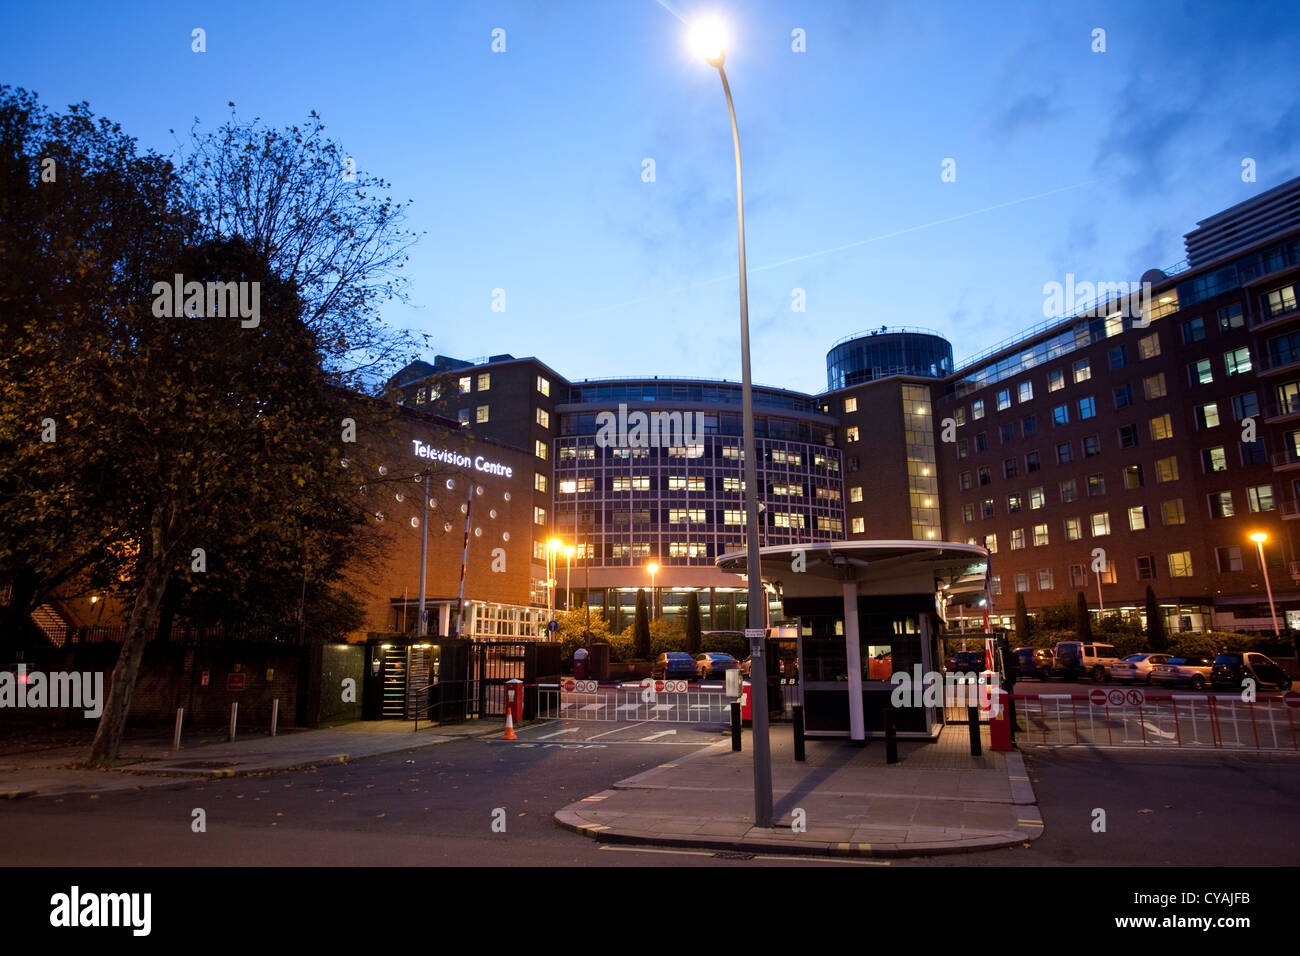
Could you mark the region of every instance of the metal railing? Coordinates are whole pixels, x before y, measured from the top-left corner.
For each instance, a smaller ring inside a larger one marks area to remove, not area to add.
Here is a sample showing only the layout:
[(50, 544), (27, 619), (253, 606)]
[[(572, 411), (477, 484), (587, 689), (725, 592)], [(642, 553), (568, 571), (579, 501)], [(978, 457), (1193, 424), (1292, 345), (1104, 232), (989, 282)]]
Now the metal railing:
[(1098, 688), (1092, 695), (1102, 695), (1097, 703), (1088, 695), (1054, 694), (1013, 695), (1019, 743), (1094, 746), (1286, 751), (1300, 751), (1300, 709), (1279, 697), (1262, 697), (1252, 702), (1244, 701), (1240, 694), (1149, 694), (1137, 688)]
[[(708, 687), (687, 683), (684, 691), (656, 691), (638, 684), (598, 685), (592, 690), (580, 688), (592, 682), (563, 682), (556, 684), (538, 684), (538, 719), (565, 719), (622, 722), (655, 721), (704, 724), (724, 726), (729, 722), (729, 708), (731, 701), (722, 687)], [(571, 683), (575, 690), (566, 690)]]

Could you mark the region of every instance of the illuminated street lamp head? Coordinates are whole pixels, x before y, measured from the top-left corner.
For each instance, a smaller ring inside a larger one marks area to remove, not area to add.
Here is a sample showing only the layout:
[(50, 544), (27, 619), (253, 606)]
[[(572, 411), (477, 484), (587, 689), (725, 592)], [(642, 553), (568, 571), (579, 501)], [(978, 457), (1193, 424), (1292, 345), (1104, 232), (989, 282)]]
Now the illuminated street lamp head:
[(710, 19), (698, 21), (693, 25), (690, 32), (690, 43), (693, 50), (714, 68), (721, 68), (725, 58), (723, 43), (724, 39), (724, 32), (719, 21)]
[(576, 552), (576, 547), (572, 545), (566, 545), (563, 549), (566, 558), (572, 558)]
[(646, 567), (653, 576), (659, 570), (659, 566), (655, 563), (651, 563)]
[(547, 540), (547, 550), (553, 554), (562, 548), (562, 541), (557, 538), (552, 538)]
[(1249, 535), (1250, 540), (1258, 544), (1265, 542), (1269, 536), (1263, 532), (1256, 532)]

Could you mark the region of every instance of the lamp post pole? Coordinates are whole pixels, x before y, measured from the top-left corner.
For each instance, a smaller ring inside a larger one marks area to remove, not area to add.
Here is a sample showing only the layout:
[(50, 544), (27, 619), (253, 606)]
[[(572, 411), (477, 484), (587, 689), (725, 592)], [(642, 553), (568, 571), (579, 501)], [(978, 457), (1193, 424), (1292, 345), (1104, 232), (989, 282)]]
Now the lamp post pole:
[[(758, 513), (757, 458), (752, 391), (747, 303), (747, 287), (741, 156), (736, 116), (731, 91), (724, 67), (725, 54), (720, 42), (709, 40), (709, 49), (703, 50), (706, 61), (718, 70), (729, 112), (734, 149), (737, 191), (740, 329), (742, 377), (743, 448), (745, 482), (748, 604), (747, 623), (750, 629), (759, 628), (765, 633), (766, 601), (762, 585)], [(763, 638), (758, 638), (751, 646), (752, 735), (756, 826), (772, 827), (773, 806), (766, 670)]]
[(1263, 544), (1268, 536), (1262, 533), (1257, 533), (1250, 536), (1257, 546), (1259, 558), (1265, 581), (1274, 633), (1276, 637), (1280, 637), (1280, 629), (1278, 623), (1271, 586), (1263, 549)]
[(421, 527), (422, 532), (418, 613), (418, 636), (424, 638), (427, 634), (426, 583), (427, 559), (428, 519), (429, 487), (429, 471), (425, 470), (424, 475), (423, 506)]

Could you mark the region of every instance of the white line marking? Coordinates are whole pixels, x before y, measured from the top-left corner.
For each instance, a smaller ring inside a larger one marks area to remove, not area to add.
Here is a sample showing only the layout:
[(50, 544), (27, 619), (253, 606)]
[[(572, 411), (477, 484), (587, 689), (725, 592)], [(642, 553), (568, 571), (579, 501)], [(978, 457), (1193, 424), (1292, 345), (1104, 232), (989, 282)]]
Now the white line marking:
[(678, 734), (676, 730), (668, 730), (656, 733), (640, 739), (642, 741), (651, 741), (661, 737)]
[(584, 739), (589, 741), (597, 739), (606, 735), (619, 732), (619, 731), (631, 729), (637, 726), (641, 726), (650, 721), (643, 721), (638, 723), (617, 727), (609, 731), (604, 732)]
[(550, 734), (540, 736), (535, 739), (544, 740), (563, 735), (580, 732), (578, 727), (569, 727)]

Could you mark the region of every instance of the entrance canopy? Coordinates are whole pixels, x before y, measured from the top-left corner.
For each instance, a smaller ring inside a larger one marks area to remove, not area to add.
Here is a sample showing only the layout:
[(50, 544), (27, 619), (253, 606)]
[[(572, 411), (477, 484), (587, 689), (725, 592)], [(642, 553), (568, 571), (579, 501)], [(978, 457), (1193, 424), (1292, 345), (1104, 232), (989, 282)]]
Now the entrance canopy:
[[(929, 542), (909, 540), (873, 540), (770, 546), (760, 549), (761, 579), (787, 597), (814, 597), (840, 595), (845, 583), (854, 583), (859, 595), (932, 594), (944, 590), (951, 604), (976, 603), (983, 596), (989, 556), (983, 547), (951, 542)], [(747, 553), (743, 551), (725, 553), (715, 560), (719, 570), (744, 575), (748, 572)]]

